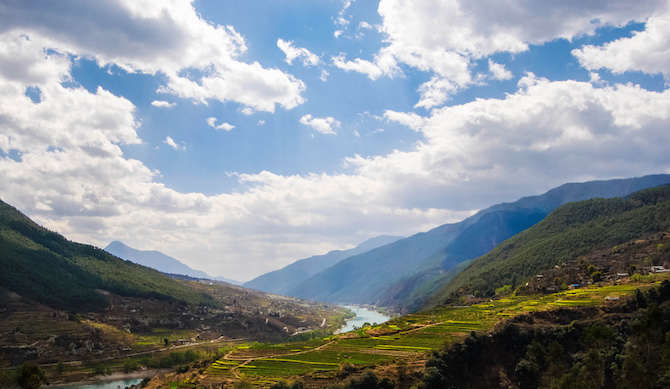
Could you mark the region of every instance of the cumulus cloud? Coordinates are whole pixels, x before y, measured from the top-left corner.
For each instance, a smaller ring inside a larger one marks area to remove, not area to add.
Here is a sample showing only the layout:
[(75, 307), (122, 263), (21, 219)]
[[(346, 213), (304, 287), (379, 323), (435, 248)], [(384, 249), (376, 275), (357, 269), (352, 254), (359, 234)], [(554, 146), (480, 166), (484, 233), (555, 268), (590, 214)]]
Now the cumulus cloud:
[(513, 78), (512, 72), (507, 69), (503, 64), (499, 64), (490, 59), (488, 61), (489, 71), (493, 79), (498, 80), (509, 80)]
[(320, 61), (319, 57), (311, 52), (307, 48), (297, 47), (293, 46), (293, 41), (285, 41), (279, 38), (276, 45), (285, 53), (286, 57), (286, 63), (291, 64), (296, 59), (302, 59), (303, 66), (314, 66), (318, 65)]
[(177, 105), (175, 104), (177, 103), (170, 103), (166, 101), (153, 100), (151, 104), (153, 106), (161, 108), (171, 108)]
[(384, 70), (380, 66), (375, 63), (365, 60), (358, 58), (352, 61), (346, 60), (346, 56), (343, 52), (340, 55), (331, 57), (332, 64), (340, 69), (347, 71), (353, 71), (365, 74), (371, 79), (374, 80), (378, 78), (384, 74)]
[(218, 125), (216, 124), (217, 120), (218, 119), (214, 117), (210, 117), (206, 119), (206, 120), (209, 126), (215, 129), (219, 130), (230, 131), (236, 127), (226, 122), (224, 122)]
[[(447, 0), (436, 2), (393, 0), (381, 0), (378, 9), (383, 21), (381, 32), (385, 34), (388, 44), (375, 55), (372, 61), (360, 58), (345, 60), (343, 56), (333, 57), (333, 64), (341, 69), (360, 72), (373, 79), (386, 75), (392, 76), (400, 72), (399, 63), (424, 71), (434, 73), (434, 77), (420, 88), (421, 100), (417, 105), (428, 108), (444, 103), (454, 88), (465, 88), (478, 81), (471, 69), (473, 61), (501, 52), (516, 53), (528, 50), (529, 45), (538, 45), (560, 38), (571, 40), (576, 37), (592, 34), (601, 26), (622, 26), (632, 21), (644, 21), (657, 8), (665, 8), (665, 0), (645, 0), (633, 3), (625, 0), (606, 1), (602, 0), (579, 3), (571, 2), (521, 2), (510, 0), (489, 0), (485, 1)], [(494, 77), (509, 77), (508, 73), (495, 64), (490, 69)]]
[(441, 105), (448, 100), (451, 95), (455, 94), (459, 87), (458, 85), (446, 79), (435, 76), (423, 84), (417, 89), (421, 96), (420, 101), (415, 106), (415, 108), (420, 107), (428, 109), (432, 108), (432, 107)]
[(164, 142), (163, 140), (163, 144), (164, 143), (176, 150), (181, 151), (185, 150), (186, 148), (185, 146), (177, 144), (170, 136), (167, 136)]
[(0, 4), (0, 34), (13, 31), (15, 35), (25, 35), (43, 42), (46, 47), (79, 56), (94, 58), (100, 66), (113, 64), (129, 72), (165, 75), (167, 82), (158, 91), (204, 103), (212, 99), (224, 102), (231, 101), (262, 111), (274, 112), (276, 104), (288, 109), (303, 103), (304, 83), (294, 77), (279, 70), (264, 68), (259, 64), (240, 62), (239, 57), (247, 51), (243, 37), (230, 26), (213, 25), (204, 20), (197, 14), (188, 0), (176, 0), (165, 2), (119, 0), (114, 1), (92, 2), (77, 0), (65, 0), (57, 3), (11, 1)]
[(339, 128), (341, 125), (341, 123), (332, 117), (320, 118), (313, 118), (311, 114), (307, 114), (302, 117), (299, 122), (304, 125), (311, 127), (315, 130), (323, 134), (336, 134), (336, 131), (332, 128)]
[(424, 126), (427, 119), (415, 113), (396, 112), (394, 111), (388, 110), (384, 112), (384, 118), (389, 121), (399, 123), (409, 127), (414, 130), (418, 131)]
[[(410, 205), (438, 206), (436, 202), (443, 202), (453, 209), (476, 205), (467, 196), (468, 188), (476, 188), (483, 205), (492, 201), (486, 194), (496, 192), (512, 199), (521, 195), (514, 187), (536, 187), (540, 183), (546, 188), (568, 181), (587, 180), (596, 177), (633, 176), (655, 171), (669, 162), (661, 146), (654, 144), (661, 138), (663, 145), (670, 137), (662, 128), (669, 118), (670, 92), (652, 92), (630, 85), (596, 88), (593, 84), (573, 81), (553, 82), (530, 75), (520, 80), (518, 92), (503, 99), (477, 100), (467, 104), (435, 110), (423, 122), (414, 114), (385, 113), (389, 120), (404, 122), (420, 130), (425, 138), (414, 150), (369, 158), (350, 158), (348, 163), (358, 167), (358, 175), (383, 177), (397, 183), (407, 180), (413, 184), (405, 187)], [(431, 193), (431, 201), (422, 194)], [(424, 188), (413, 193), (411, 188)]]
[(583, 67), (590, 70), (607, 69), (616, 75), (629, 71), (639, 71), (650, 74), (663, 74), (665, 78), (670, 78), (670, 10), (665, 7), (649, 17), (645, 24), (645, 31), (634, 32), (632, 37), (621, 38), (601, 46), (589, 45), (579, 49), (575, 49), (572, 53), (576, 56)]

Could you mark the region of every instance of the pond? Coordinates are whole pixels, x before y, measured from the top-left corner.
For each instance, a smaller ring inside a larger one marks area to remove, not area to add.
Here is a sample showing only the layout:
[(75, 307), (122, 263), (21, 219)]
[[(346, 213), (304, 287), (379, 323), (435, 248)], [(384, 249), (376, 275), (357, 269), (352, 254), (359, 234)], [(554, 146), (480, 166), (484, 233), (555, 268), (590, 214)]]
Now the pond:
[(351, 331), (356, 327), (359, 328), (366, 322), (371, 324), (375, 323), (380, 324), (390, 320), (390, 317), (368, 309), (355, 306), (343, 306), (353, 311), (357, 316), (353, 319), (347, 320), (346, 326), (339, 331), (343, 333)]

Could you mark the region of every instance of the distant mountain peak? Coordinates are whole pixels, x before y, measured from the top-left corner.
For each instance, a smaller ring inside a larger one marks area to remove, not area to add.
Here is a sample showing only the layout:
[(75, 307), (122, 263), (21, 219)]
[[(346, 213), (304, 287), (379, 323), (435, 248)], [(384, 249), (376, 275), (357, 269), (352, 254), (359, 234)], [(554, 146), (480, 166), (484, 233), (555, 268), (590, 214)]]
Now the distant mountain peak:
[(240, 283), (234, 280), (228, 279), (221, 277), (213, 277), (202, 271), (193, 269), (176, 259), (158, 251), (152, 250), (145, 251), (135, 249), (127, 245), (120, 241), (116, 240), (110, 243), (104, 250), (107, 252), (125, 260), (155, 269), (164, 273), (173, 274), (179, 274), (197, 278), (203, 278), (224, 281), (232, 284), (239, 285)]

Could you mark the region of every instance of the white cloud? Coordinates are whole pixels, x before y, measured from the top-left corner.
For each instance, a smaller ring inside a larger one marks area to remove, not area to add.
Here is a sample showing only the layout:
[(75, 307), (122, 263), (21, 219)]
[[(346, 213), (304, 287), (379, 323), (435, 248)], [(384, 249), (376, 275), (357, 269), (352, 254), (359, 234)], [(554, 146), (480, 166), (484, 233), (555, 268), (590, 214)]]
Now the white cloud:
[(302, 59), (303, 66), (314, 66), (318, 65), (320, 61), (319, 57), (311, 52), (307, 48), (297, 47), (293, 46), (293, 41), (285, 41), (279, 38), (276, 45), (285, 53), (286, 57), (286, 63), (291, 64), (296, 59)]
[(415, 131), (419, 131), (426, 123), (426, 118), (423, 117), (415, 113), (409, 113), (399, 112), (388, 110), (384, 112), (384, 118), (389, 121), (399, 123), (409, 127)]
[(228, 123), (224, 122), (219, 125), (216, 125), (217, 120), (218, 119), (214, 117), (210, 117), (206, 119), (206, 120), (209, 126), (217, 130), (221, 130), (230, 131), (236, 127)]
[[(482, 59), (499, 52), (518, 53), (528, 50), (529, 45), (539, 45), (560, 38), (571, 40), (576, 37), (593, 34), (597, 28), (605, 26), (622, 26), (632, 21), (643, 21), (657, 8), (665, 8), (665, 0), (643, 0), (635, 3), (625, 0), (601, 0), (578, 3), (572, 2), (520, 2), (512, 0), (497, 0), (477, 1), (453, 0), (431, 1), (381, 0), (378, 9), (383, 19), (381, 30), (387, 37), (388, 44), (377, 53), (372, 61), (360, 58), (347, 61), (341, 56), (332, 58), (334, 65), (344, 70), (364, 73), (373, 80), (385, 75), (392, 76), (400, 72), (399, 63), (424, 71), (433, 73), (433, 79), (422, 86), (420, 102), (416, 105), (428, 108), (444, 103), (454, 88), (462, 89), (478, 82), (478, 78), (471, 75), (473, 60)], [(495, 77), (510, 77), (504, 70), (494, 64), (491, 71)]]
[(320, 118), (312, 118), (312, 114), (308, 114), (301, 117), (300, 122), (302, 124), (311, 127), (315, 130), (323, 134), (337, 134), (333, 127), (338, 128), (341, 126), (341, 123), (332, 117)]
[(646, 22), (644, 31), (634, 32), (632, 37), (621, 38), (600, 46), (589, 45), (580, 49), (576, 49), (572, 52), (578, 59), (581, 65), (589, 70), (607, 69), (616, 74), (620, 74), (629, 71), (639, 71), (650, 74), (663, 74), (666, 78), (670, 78), (670, 10), (666, 7), (650, 16)]
[(408, 152), (397, 151), (389, 155), (369, 158), (349, 158), (349, 163), (357, 168), (357, 174), (369, 177), (384, 177), (387, 181), (395, 183), (397, 196), (410, 202), (407, 206), (441, 207), (437, 204), (442, 201), (452, 209), (471, 208), (474, 204), (468, 197), (471, 189), (477, 188), (478, 195), (485, 198), (480, 206), (493, 203), (493, 198), (486, 198), (488, 193), (513, 199), (522, 195), (516, 188), (541, 187), (545, 190), (564, 182), (606, 177), (637, 176), (668, 169), (670, 162), (661, 144), (666, 144), (670, 136), (662, 127), (670, 120), (670, 90), (660, 93), (647, 91), (632, 85), (598, 88), (589, 83), (571, 81), (552, 82), (529, 75), (520, 81), (520, 90), (502, 100), (477, 100), (467, 104), (435, 110), (422, 122), (416, 114), (400, 114), (389, 111), (384, 115), (390, 120), (404, 122), (423, 133), (425, 140)]
[(177, 144), (170, 136), (167, 136), (165, 141), (162, 142), (176, 150), (180, 150), (182, 151), (186, 149), (186, 147), (182, 145)]
[(303, 103), (304, 83), (292, 76), (277, 69), (263, 68), (260, 64), (240, 62), (239, 57), (247, 50), (243, 37), (230, 26), (214, 25), (202, 19), (195, 11), (189, 0), (175, 0), (163, 2), (121, 0), (98, 2), (66, 0), (50, 5), (31, 2), (4, 2), (0, 14), (0, 33), (11, 32), (17, 36), (26, 34), (32, 40), (43, 42), (44, 46), (63, 52), (95, 59), (101, 67), (112, 63), (129, 72), (138, 72), (152, 74), (163, 73), (168, 81), (158, 91), (204, 103), (212, 99), (223, 102), (232, 101), (260, 111), (273, 112), (277, 104), (288, 110)]
[(319, 77), (321, 81), (326, 82), (329, 75), (329, 72), (327, 70), (323, 69), (322, 68), (320, 77)]
[(266, 122), (263, 120), (259, 120), (258, 123), (259, 126), (261, 126), (265, 125)]
[(488, 61), (489, 71), (493, 79), (498, 80), (509, 80), (513, 78), (512, 72), (507, 69), (503, 64), (499, 64), (490, 59)]
[(253, 115), (254, 111), (253, 109), (249, 107), (242, 108), (244, 109), (239, 110), (239, 112), (247, 116)]
[(367, 22), (365, 21), (361, 21), (359, 24), (359, 29), (375, 29), (375, 27), (371, 25)]
[(153, 106), (161, 108), (171, 108), (177, 105), (175, 104), (177, 103), (170, 103), (166, 101), (153, 100), (151, 104)]
[(448, 80), (441, 78), (438, 76), (434, 76), (428, 81), (424, 83), (418, 88), (418, 92), (420, 93), (421, 97), (420, 101), (414, 106), (415, 108), (422, 107), (428, 109), (441, 105), (449, 99), (451, 95), (455, 94), (459, 90), (459, 86)]
[(345, 54), (341, 53), (340, 55), (331, 57), (331, 60), (336, 67), (346, 71), (353, 71), (365, 74), (371, 79), (374, 80), (378, 78), (384, 74), (384, 70), (374, 63), (369, 61), (360, 59), (358, 58), (353, 61), (349, 61), (345, 60)]

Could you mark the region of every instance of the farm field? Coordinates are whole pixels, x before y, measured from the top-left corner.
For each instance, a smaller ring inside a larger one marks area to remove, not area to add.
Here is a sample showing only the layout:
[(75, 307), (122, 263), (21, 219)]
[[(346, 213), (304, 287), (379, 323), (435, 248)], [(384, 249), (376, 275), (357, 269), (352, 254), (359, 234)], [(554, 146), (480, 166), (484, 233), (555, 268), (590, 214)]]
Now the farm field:
[(506, 319), (529, 312), (607, 304), (613, 304), (634, 294), (636, 289), (646, 289), (661, 281), (661, 277), (656, 277), (654, 282), (617, 285), (595, 286), (545, 295), (521, 296), (511, 296), (462, 307), (445, 307), (399, 317), (381, 325), (368, 327), (347, 333), (305, 342), (274, 344), (256, 344), (237, 347), (220, 359), (211, 364), (201, 377), (207, 382), (229, 381), (241, 378), (251, 382), (256, 386), (269, 386), (276, 382), (287, 381), (300, 377), (311, 382), (334, 379), (341, 376), (342, 370), (348, 367), (358, 370), (367, 368), (378, 369), (402, 360), (411, 365), (422, 364), (429, 357), (430, 352), (461, 341), (472, 332), (487, 332)]

